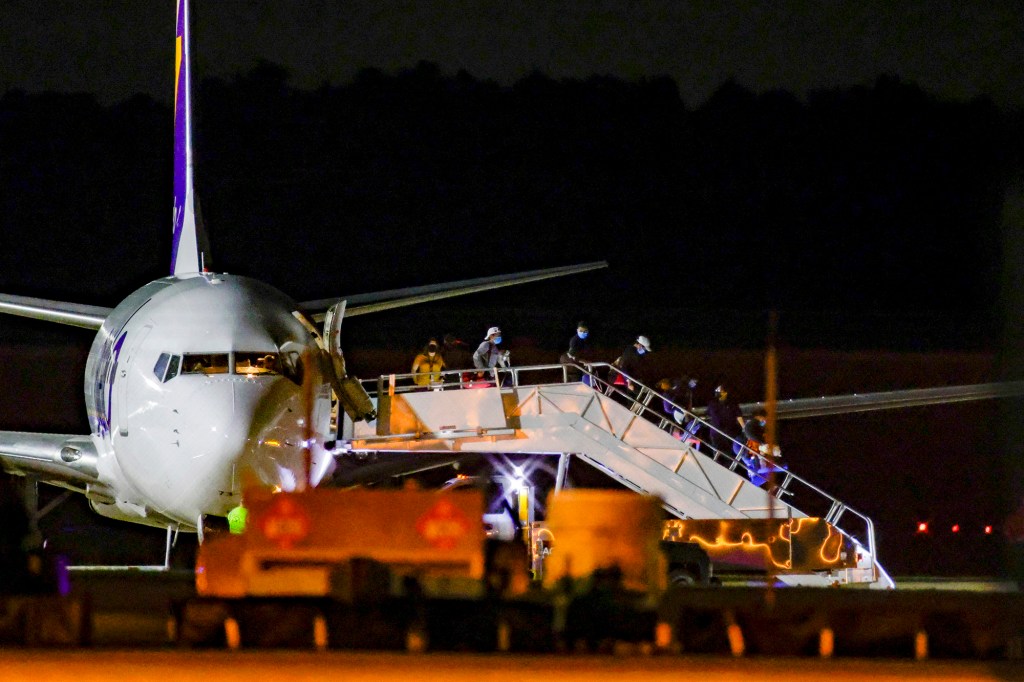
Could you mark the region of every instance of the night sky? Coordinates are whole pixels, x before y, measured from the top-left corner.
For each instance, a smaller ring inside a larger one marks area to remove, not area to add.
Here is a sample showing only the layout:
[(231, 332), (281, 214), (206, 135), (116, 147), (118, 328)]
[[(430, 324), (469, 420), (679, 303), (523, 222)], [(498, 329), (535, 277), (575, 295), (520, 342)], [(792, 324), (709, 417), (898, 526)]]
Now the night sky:
[[(1024, 8), (1014, 0), (971, 3), (869, 0), (851, 3), (790, 0), (756, 3), (620, 1), (557, 3), (333, 1), (308, 0), (256, 3), (239, 0), (196, 1), (193, 8), (198, 76), (228, 76), (249, 69), (259, 58), (285, 66), (299, 88), (347, 82), (360, 68), (374, 67), (391, 72), (427, 59), (449, 74), (460, 70), (507, 85), (536, 69), (557, 78), (606, 74), (629, 79), (667, 75), (675, 79), (688, 106), (699, 106), (728, 77), (756, 92), (782, 88), (802, 95), (813, 89), (871, 83), (880, 73), (896, 74), (941, 97), (962, 100), (986, 94), (1001, 106), (1020, 108), (1024, 101), (1019, 75), (1024, 45)], [(14, 89), (94, 92), (106, 103), (140, 92), (169, 99), (171, 71), (168, 49), (173, 22), (170, 0), (161, 4), (144, 0), (96, 0), (87, 3), (8, 0), (0, 8), (0, 90)]]
[[(1019, 148), (1024, 9), (1018, 2), (722, 3), (468, 3), (199, 2), (194, 2), (194, 67), (198, 79), (223, 78), (201, 92), (210, 107), (199, 112), (197, 180), (218, 267), (264, 278), (300, 300), (608, 257), (610, 271), (555, 284), (356, 320), (346, 327), (350, 364), (366, 375), (404, 365), (429, 334), (455, 331), (472, 342), (485, 327), (499, 322), (522, 360), (553, 361), (579, 316), (587, 317), (608, 361), (641, 328), (655, 341), (664, 373), (697, 373), (707, 389), (718, 374), (729, 373), (741, 400), (758, 399), (766, 304), (782, 307), (784, 397), (992, 380), (1015, 364), (1003, 343), (1000, 310), (1017, 296), (1002, 268), (1002, 184), (1021, 159), (1001, 150)], [(170, 217), (170, 101), (173, 15), (148, 1), (52, 3), (7, 0), (0, 10), (0, 87), (14, 122), (27, 111), (13, 90), (93, 93), (106, 109), (80, 99), (36, 100), (38, 125), (20, 140), (0, 140), (9, 161), (0, 165), (0, 291), (110, 305), (163, 270)], [(912, 410), (905, 416), (844, 417), (783, 427), (794, 469), (877, 518), (883, 543), (902, 548), (901, 570), (949, 572), (928, 546), (908, 546), (910, 523), (976, 511), (990, 520), (1003, 510), (997, 427), (1014, 408), (980, 405)], [(1, 382), (0, 427), (73, 432), (84, 417), (78, 385), (89, 333), (0, 318)], [(779, 276), (742, 278), (760, 268), (759, 251), (785, 250)], [(960, 550), (956, 571), (991, 570), (993, 553), (987, 548), (980, 564)], [(1014, 447), (1006, 450), (1007, 487), (1021, 489)], [(274, 68), (251, 71), (259, 60), (284, 66), (291, 89), (277, 87)], [(69, 389), (79, 394), (35, 414), (30, 409)], [(612, 110), (572, 117), (588, 97)], [(349, 85), (355, 74), (372, 66), (386, 74)], [(715, 238), (687, 251), (688, 230)], [(466, 103), (499, 120), (475, 121)], [(66, 351), (71, 374), (51, 370)], [(21, 338), (47, 348), (26, 356)], [(138, 92), (157, 99), (116, 105)]]

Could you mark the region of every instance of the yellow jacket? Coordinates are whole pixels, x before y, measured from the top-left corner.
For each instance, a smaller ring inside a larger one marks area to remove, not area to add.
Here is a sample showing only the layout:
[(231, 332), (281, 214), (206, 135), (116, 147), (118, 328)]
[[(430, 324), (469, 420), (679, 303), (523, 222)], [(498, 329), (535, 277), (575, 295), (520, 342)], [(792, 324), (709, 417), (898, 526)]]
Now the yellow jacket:
[(440, 373), (446, 366), (440, 353), (436, 353), (432, 358), (426, 353), (420, 353), (415, 358), (412, 367), (412, 373), (415, 373), (414, 381), (417, 385), (424, 386), (440, 383), (441, 379)]

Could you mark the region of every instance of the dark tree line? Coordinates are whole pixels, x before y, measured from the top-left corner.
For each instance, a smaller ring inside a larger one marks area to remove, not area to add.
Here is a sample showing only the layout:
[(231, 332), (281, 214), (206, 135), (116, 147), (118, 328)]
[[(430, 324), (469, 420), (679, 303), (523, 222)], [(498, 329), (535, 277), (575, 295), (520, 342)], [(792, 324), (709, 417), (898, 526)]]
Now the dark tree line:
[[(197, 90), (196, 162), (198, 187), (218, 269), (264, 277), (299, 299), (369, 289), (606, 258), (613, 264), (604, 296), (618, 304), (642, 295), (653, 304), (766, 309), (995, 311), (998, 298), (1003, 188), (1021, 168), (1020, 113), (1001, 112), (986, 100), (946, 103), (895, 77), (880, 77), (873, 86), (814, 92), (803, 101), (786, 92), (752, 93), (729, 81), (698, 109), (688, 107), (669, 78), (628, 82), (608, 77), (555, 81), (538, 72), (507, 88), (425, 63), (395, 75), (367, 69), (348, 85), (304, 91), (290, 87), (284, 70), (268, 63), (230, 81), (204, 80)], [(170, 107), (142, 95), (107, 108), (80, 93), (31, 95), (11, 90), (0, 101), (0, 290), (110, 304), (142, 282), (165, 273), (169, 249), (171, 121)]]

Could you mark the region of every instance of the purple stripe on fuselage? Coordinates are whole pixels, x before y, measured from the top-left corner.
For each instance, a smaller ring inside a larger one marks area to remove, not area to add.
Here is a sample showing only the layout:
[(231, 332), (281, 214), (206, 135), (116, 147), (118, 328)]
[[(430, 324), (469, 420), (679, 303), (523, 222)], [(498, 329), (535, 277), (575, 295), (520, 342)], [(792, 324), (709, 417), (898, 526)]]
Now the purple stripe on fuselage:
[(112, 400), (113, 384), (115, 380), (120, 351), (128, 334), (124, 331), (113, 347), (113, 355), (110, 372), (108, 376), (108, 392), (106, 410), (106, 425), (108, 429), (111, 422), (112, 414)]

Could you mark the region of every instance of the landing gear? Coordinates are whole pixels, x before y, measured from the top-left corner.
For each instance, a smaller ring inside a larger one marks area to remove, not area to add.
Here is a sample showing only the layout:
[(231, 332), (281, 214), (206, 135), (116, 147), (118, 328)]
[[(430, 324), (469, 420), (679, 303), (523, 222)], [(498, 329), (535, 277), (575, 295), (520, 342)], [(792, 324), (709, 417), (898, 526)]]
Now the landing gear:
[(177, 525), (168, 525), (166, 529), (165, 554), (164, 565), (164, 570), (170, 570), (171, 566), (171, 552), (172, 548), (176, 543), (179, 529)]

